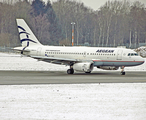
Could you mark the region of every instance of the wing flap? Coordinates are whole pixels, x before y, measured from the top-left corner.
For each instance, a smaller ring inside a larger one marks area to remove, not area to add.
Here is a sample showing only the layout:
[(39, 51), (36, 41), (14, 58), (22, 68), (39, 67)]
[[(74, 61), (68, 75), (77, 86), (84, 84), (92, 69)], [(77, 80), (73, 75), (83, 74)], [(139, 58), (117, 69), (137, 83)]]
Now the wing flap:
[(73, 59), (61, 58), (51, 57), (47, 57), (43, 56), (45, 57), (39, 56), (30, 56), (33, 58), (39, 60), (37, 61), (42, 61), (56, 64), (61, 64), (70, 65), (70, 63), (77, 62), (80, 60)]

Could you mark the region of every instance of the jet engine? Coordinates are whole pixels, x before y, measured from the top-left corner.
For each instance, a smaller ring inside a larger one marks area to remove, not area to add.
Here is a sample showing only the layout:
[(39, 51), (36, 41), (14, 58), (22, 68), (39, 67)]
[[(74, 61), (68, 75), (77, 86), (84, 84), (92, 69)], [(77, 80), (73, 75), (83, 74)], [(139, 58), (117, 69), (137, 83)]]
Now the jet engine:
[(87, 62), (83, 63), (76, 63), (73, 65), (73, 69), (77, 71), (89, 73), (93, 70), (94, 66), (93, 63)]
[(105, 70), (118, 70), (119, 68), (120, 67), (110, 66), (97, 66), (97, 68)]

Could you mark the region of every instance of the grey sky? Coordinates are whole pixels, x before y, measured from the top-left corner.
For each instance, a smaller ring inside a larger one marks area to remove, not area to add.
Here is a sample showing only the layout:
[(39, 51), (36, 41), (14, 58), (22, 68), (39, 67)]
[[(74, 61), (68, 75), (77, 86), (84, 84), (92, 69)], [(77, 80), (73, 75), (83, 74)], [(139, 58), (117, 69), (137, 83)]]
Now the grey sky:
[[(108, 0), (79, 0), (81, 1), (87, 6), (95, 10), (99, 9), (99, 7), (100, 7), (106, 3), (106, 1), (110, 1)], [(136, 1), (140, 1), (140, 2), (145, 4), (146, 7), (146, 0), (128, 0), (132, 2)], [(109, 0), (112, 1), (116, 1), (114, 0)], [(123, 1), (125, 0), (121, 0), (119, 1)]]
[[(106, 3), (106, 1), (107, 1), (109, 0), (77, 0), (75, 1), (83, 2), (85, 6), (89, 7), (95, 10), (99, 9), (99, 7), (100, 7)], [(128, 0), (132, 2), (136, 1), (140, 1), (140, 2), (145, 4), (146, 7), (146, 0)], [(56, 1), (58, 0), (50, 0), (51, 2)], [(109, 1), (114, 1), (115, 0), (111, 0)], [(43, 0), (46, 1), (48, 0)], [(121, 0), (121, 1), (122, 1), (123, 0)]]

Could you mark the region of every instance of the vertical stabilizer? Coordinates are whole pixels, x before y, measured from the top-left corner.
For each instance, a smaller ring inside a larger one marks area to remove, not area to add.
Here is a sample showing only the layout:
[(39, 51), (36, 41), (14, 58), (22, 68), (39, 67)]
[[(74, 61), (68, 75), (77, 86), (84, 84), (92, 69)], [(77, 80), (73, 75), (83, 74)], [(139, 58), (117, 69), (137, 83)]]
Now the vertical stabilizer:
[(41, 45), (41, 44), (35, 36), (29, 27), (23, 19), (16, 19), (17, 24), (20, 38), (20, 41), (22, 45), (22, 47), (26, 47), (34, 45)]

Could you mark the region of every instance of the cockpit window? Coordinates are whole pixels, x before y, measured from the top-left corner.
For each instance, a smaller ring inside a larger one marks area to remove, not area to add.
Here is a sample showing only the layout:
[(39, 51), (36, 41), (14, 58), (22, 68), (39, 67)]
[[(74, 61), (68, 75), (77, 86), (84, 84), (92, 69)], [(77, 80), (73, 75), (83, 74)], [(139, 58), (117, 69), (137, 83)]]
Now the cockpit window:
[(136, 53), (128, 53), (128, 56), (138, 56), (138, 54)]

